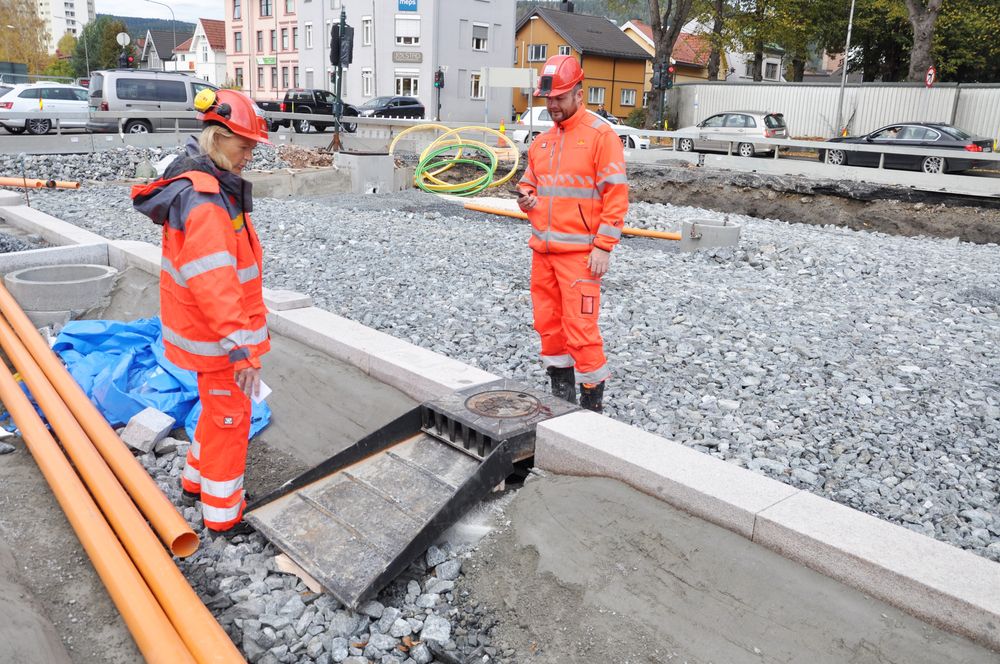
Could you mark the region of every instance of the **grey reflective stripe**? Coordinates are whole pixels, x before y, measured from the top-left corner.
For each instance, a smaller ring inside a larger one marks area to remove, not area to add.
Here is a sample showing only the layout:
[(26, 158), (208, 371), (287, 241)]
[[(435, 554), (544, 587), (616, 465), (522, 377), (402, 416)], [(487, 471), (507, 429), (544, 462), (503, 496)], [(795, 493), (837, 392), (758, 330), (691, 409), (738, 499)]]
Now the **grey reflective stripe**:
[(180, 349), (193, 354), (209, 357), (227, 356), (231, 350), (239, 346), (253, 345), (261, 343), (268, 338), (266, 325), (256, 330), (237, 330), (218, 342), (198, 341), (187, 339), (166, 326), (162, 327), (163, 339)]
[(622, 234), (622, 229), (616, 227), (611, 225), (602, 223), (598, 230), (598, 234), (616, 239), (620, 238)]
[(600, 129), (605, 125), (605, 121), (598, 117), (593, 119), (591, 123), (591, 127), (595, 129)]
[(235, 505), (229, 508), (221, 508), (215, 507), (202, 503), (202, 513), (203, 519), (206, 523), (227, 523), (233, 521), (239, 517), (242, 504), (242, 500)]
[(209, 392), (210, 395), (221, 396), (231, 396), (231, 390), (214, 389), (210, 389)]
[(201, 483), (201, 476), (199, 470), (195, 469), (189, 465), (186, 465), (182, 472), (182, 477), (193, 483)]
[(576, 380), (577, 384), (588, 383), (599, 383), (610, 378), (610, 371), (606, 365), (605, 365), (598, 369), (590, 372), (583, 373), (578, 371), (575, 372)]
[(541, 359), (542, 367), (545, 368), (553, 367), (562, 368), (566, 368), (573, 367), (575, 363), (571, 355), (546, 356), (542, 354)]
[(622, 173), (615, 173), (605, 177), (598, 182), (597, 189), (602, 193), (607, 185), (618, 184), (628, 184), (628, 179), (626, 174)]
[(589, 188), (562, 186), (543, 186), (538, 187), (538, 196), (560, 197), (591, 200), (599, 198), (599, 194), (596, 190)]
[(164, 272), (168, 273), (171, 277), (178, 285), (186, 287), (186, 282), (177, 271), (167, 258), (163, 257), (161, 259), (161, 268)]
[(208, 255), (188, 262), (178, 270), (181, 276), (185, 281), (210, 271), (223, 267), (231, 267), (235, 268), (237, 264), (236, 258), (228, 252), (224, 251)]
[(595, 236), (589, 235), (564, 233), (549, 231), (539, 231), (532, 228), (532, 234), (541, 240), (547, 242), (551, 241), (569, 244), (578, 244), (587, 245), (592, 244)]
[(212, 480), (202, 477), (201, 484), (202, 493), (221, 499), (227, 499), (243, 488), (244, 476), (242, 475), (232, 480), (224, 481), (218, 481)]
[(257, 278), (260, 274), (259, 269), (256, 263), (251, 265), (251, 266), (237, 270), (237, 275), (239, 279), (240, 283), (246, 283)]

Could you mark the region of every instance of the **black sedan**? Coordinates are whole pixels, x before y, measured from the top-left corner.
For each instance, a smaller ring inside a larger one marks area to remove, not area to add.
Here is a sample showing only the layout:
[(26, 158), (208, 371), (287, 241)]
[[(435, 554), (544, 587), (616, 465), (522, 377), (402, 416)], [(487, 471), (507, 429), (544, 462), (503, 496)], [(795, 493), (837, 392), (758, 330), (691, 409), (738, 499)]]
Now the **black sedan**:
[[(829, 142), (865, 144), (874, 146), (945, 149), (974, 153), (993, 152), (991, 139), (974, 137), (956, 127), (941, 123), (901, 123), (884, 127), (867, 135), (830, 138)], [(963, 158), (959, 155), (953, 158), (907, 154), (894, 154), (887, 151), (884, 156), (884, 167), (892, 169), (915, 170), (931, 173), (959, 172), (992, 162)], [(844, 150), (820, 151), (819, 159), (835, 165), (866, 166), (878, 167), (881, 153), (875, 152)]]
[(415, 97), (399, 96), (385, 96), (373, 98), (358, 108), (359, 114), (364, 117), (409, 118), (422, 119), (425, 114), (425, 109), (422, 103)]

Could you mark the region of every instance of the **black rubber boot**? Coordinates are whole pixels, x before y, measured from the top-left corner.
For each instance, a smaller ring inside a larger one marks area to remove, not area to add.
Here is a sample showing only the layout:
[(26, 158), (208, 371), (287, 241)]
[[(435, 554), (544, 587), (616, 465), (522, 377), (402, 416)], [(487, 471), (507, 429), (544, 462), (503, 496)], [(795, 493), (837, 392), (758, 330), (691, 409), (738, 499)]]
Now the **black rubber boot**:
[(600, 413), (603, 411), (603, 405), (604, 381), (592, 386), (585, 384), (581, 384), (580, 406), (585, 409)]
[(573, 367), (560, 368), (561, 367), (550, 367), (546, 370), (550, 377), (552, 394), (573, 404), (577, 403), (576, 393), (575, 370)]

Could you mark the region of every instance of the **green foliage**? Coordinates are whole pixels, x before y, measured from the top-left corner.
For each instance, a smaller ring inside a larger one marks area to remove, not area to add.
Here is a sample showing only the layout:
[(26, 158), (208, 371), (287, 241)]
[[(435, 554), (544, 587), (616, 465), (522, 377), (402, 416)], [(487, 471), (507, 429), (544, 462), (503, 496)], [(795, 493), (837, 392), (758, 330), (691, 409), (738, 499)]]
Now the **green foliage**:
[[(101, 15), (94, 21), (85, 26), (72, 60), (75, 73), (79, 77), (85, 77), (89, 75), (87, 71), (87, 63), (89, 59), (90, 71), (117, 68), (119, 55), (123, 50), (116, 40), (116, 35), (120, 32), (127, 32), (124, 22), (114, 20), (105, 15)], [(134, 40), (124, 50), (138, 59)]]
[(35, 3), (31, 0), (3, 0), (0, 4), (0, 61), (7, 61), (26, 65), (29, 74), (39, 74), (50, 63), (47, 46), (48, 34), (44, 22), (37, 13)]
[(944, 4), (938, 20), (932, 52), (935, 65), (941, 80), (968, 82), (1000, 82), (1000, 0), (950, 0)]
[(70, 79), (76, 78), (76, 73), (70, 58), (62, 58), (54, 57), (50, 63), (45, 69), (43, 73), (46, 77), (57, 79), (61, 78)]
[(641, 128), (645, 126), (647, 112), (645, 108), (635, 108), (630, 112), (625, 121), (625, 124), (637, 128)]

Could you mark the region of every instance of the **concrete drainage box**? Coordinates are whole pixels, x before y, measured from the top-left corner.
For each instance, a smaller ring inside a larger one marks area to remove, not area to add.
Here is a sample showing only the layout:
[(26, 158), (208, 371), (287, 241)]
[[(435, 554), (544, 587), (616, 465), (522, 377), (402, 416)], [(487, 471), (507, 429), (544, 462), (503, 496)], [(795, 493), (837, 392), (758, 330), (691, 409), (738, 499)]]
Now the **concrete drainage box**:
[(690, 251), (707, 248), (737, 246), (740, 238), (742, 226), (724, 221), (701, 219), (683, 220), (680, 247), (682, 251)]
[(249, 508), (246, 519), (317, 580), (344, 605), (353, 608), (388, 584), (459, 518), (511, 474), (517, 461), (532, 457), (537, 423), (578, 409), (574, 405), (507, 380), (500, 380), (425, 403), (288, 483)]

